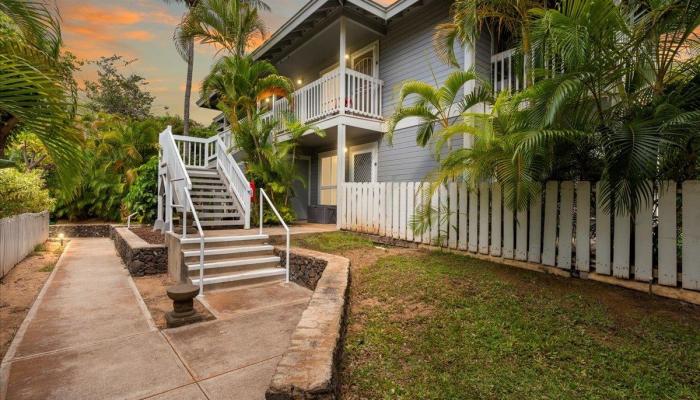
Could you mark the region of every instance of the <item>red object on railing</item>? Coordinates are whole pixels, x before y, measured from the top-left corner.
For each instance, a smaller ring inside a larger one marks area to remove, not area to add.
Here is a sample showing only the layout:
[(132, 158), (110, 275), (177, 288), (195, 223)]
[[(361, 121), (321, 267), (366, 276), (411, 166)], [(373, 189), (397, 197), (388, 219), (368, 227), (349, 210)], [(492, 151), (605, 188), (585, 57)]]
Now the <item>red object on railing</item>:
[(254, 202), (255, 200), (255, 195), (256, 189), (255, 182), (251, 180), (249, 183), (251, 191), (250, 198), (251, 202)]

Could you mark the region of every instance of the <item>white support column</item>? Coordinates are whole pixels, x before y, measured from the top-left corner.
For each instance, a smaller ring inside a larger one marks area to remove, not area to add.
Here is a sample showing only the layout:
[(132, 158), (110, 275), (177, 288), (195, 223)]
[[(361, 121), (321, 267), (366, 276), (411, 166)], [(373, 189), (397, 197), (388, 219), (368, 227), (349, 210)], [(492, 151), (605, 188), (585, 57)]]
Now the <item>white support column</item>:
[(173, 232), (172, 209), (172, 192), (170, 180), (166, 179), (165, 182), (165, 194), (166, 198), (165, 219), (165, 230), (168, 232)]
[(336, 225), (339, 230), (341, 227), (341, 216), (345, 212), (344, 201), (345, 173), (345, 158), (346, 136), (346, 126), (343, 124), (339, 124), (337, 130), (337, 160), (336, 193)]
[[(157, 218), (154, 224), (154, 230), (160, 230), (161, 232), (165, 232), (164, 222), (163, 217), (163, 191), (161, 190), (163, 183), (163, 177), (159, 172), (157, 183)], [(160, 161), (158, 167), (160, 171)]]
[(340, 22), (339, 49), (339, 81), (340, 85), (339, 114), (345, 114), (346, 90), (346, 61), (345, 56), (347, 51), (346, 48), (346, 22), (344, 17), (340, 17)]

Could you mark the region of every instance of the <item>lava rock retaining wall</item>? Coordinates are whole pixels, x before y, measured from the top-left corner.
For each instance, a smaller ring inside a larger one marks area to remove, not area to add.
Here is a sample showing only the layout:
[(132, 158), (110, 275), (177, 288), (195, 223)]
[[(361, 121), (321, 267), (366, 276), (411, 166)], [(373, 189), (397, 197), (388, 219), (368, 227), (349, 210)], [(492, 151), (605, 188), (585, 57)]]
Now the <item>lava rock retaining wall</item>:
[(150, 244), (125, 227), (112, 227), (111, 232), (111, 237), (115, 244), (117, 251), (132, 276), (140, 276), (164, 273), (168, 272), (168, 255), (165, 245), (160, 245)]
[[(290, 279), (293, 275), (292, 271), (308, 266), (315, 270), (324, 262), (325, 267), (316, 283), (315, 288), (309, 303), (291, 337), (290, 344), (280, 360), (266, 393), (266, 400), (327, 400), (339, 398), (339, 368), (345, 330), (350, 278), (350, 263), (347, 258), (304, 249), (292, 248), (290, 260)], [(306, 274), (299, 272), (298, 277), (311, 276), (316, 273)], [(303, 281), (311, 281), (310, 278), (299, 278)], [(284, 253), (284, 248), (276, 250)]]
[[(295, 249), (294, 252), (290, 252), (290, 280), (311, 290), (315, 290), (317, 283), (321, 277), (327, 265), (327, 260), (311, 256), (300, 252), (301, 249)], [(285, 266), (286, 254), (285, 247), (276, 247), (274, 251), (276, 255), (280, 257), (282, 266)]]
[(94, 237), (102, 237), (106, 238), (110, 236), (111, 225), (107, 224), (57, 224), (49, 226), (49, 237), (56, 237), (61, 233), (63, 233), (65, 237), (69, 238)]

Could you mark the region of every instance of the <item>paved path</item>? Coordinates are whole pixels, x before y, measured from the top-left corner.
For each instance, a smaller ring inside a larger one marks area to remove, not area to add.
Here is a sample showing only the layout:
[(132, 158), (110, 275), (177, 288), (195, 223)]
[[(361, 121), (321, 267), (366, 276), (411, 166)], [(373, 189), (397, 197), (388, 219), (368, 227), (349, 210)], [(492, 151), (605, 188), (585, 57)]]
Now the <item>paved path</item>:
[[(273, 372), (310, 297), (310, 292), (298, 286), (280, 284), (238, 289), (234, 296), (223, 292), (211, 292), (211, 302), (223, 308), (217, 320), (160, 332), (155, 326), (138, 292), (109, 239), (73, 239), (68, 246), (17, 334), (0, 368), (0, 399), (206, 399), (262, 399)], [(246, 310), (232, 306), (231, 299), (249, 299)]]

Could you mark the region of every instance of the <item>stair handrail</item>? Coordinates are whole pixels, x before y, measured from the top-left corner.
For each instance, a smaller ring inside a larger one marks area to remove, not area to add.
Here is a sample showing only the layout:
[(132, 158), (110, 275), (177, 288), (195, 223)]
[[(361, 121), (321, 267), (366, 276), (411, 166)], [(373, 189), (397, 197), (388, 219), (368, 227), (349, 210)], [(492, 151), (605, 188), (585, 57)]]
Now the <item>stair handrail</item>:
[(204, 274), (204, 235), (202, 227), (199, 220), (197, 212), (191, 199), (190, 193), (188, 188), (184, 188), (184, 192), (187, 203), (183, 208), (183, 231), (182, 238), (185, 239), (187, 227), (186, 218), (188, 208), (190, 209), (198, 232), (200, 245), (199, 260), (199, 296), (204, 296), (204, 290), (203, 282)]
[(216, 136), (216, 146), (217, 163), (220, 167), (242, 209), (244, 220), (244, 228), (248, 230), (250, 226), (251, 196), (252, 193), (249, 182), (233, 157), (228, 152), (224, 142), (221, 137)]
[(172, 128), (169, 124), (164, 131), (159, 134), (159, 143), (161, 147), (163, 156), (163, 160), (166, 164), (168, 178), (171, 184), (175, 186), (175, 192), (178, 197), (178, 204), (182, 205), (184, 202), (183, 188), (192, 189), (192, 184), (190, 178), (187, 172), (186, 167), (178, 150), (172, 132)]
[(287, 225), (269, 198), (264, 190), (260, 188), (260, 202), (259, 234), (262, 235), (263, 231), (263, 199), (267, 201), (267, 202), (282, 225), (285, 229), (286, 233), (286, 255), (285, 260), (286, 278), (286, 282), (289, 283), (289, 273), (290, 251), (290, 231)]

